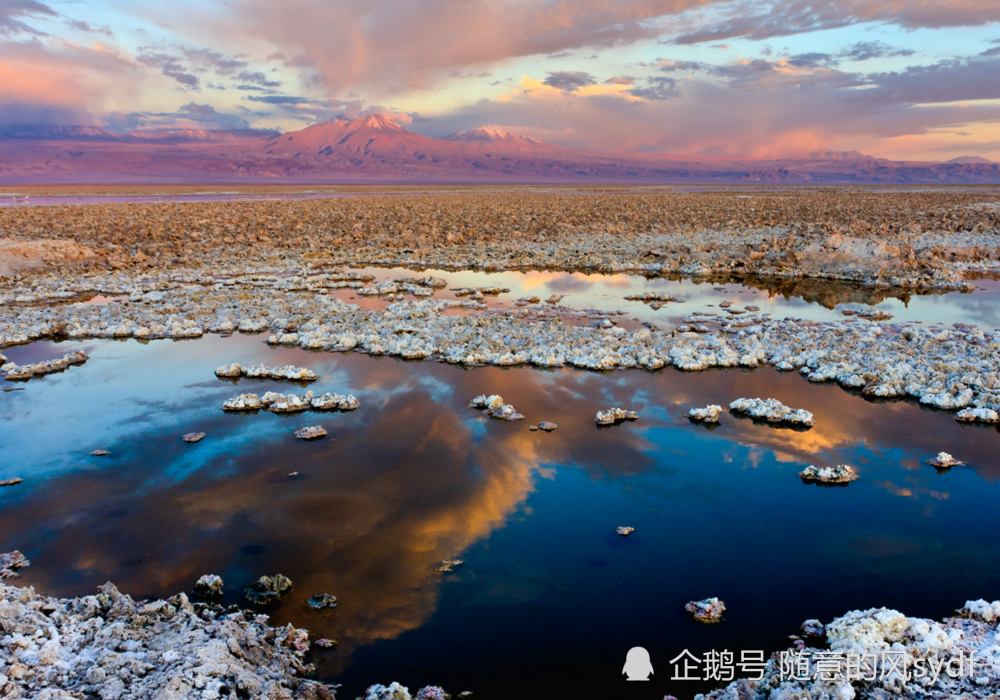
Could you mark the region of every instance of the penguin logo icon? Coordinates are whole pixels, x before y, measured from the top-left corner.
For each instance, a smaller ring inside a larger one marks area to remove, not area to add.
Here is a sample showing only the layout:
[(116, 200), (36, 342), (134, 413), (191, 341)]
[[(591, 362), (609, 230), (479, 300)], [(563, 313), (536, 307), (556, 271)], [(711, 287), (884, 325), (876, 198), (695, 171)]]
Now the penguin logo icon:
[(627, 681), (648, 681), (650, 676), (654, 671), (647, 650), (641, 647), (634, 647), (628, 651), (625, 664), (622, 673), (628, 676)]

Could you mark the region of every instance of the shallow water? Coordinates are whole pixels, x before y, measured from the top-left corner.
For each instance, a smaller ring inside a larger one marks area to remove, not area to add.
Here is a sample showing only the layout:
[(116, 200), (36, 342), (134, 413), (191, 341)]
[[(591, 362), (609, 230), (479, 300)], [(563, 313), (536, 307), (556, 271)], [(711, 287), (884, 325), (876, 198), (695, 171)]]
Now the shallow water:
[[(435, 293), (434, 299), (455, 300), (453, 288), (495, 286), (512, 290), (497, 297), (487, 296), (484, 300), (493, 308), (516, 308), (514, 302), (521, 298), (538, 297), (543, 301), (551, 295), (566, 295), (558, 307), (574, 310), (591, 309), (605, 313), (617, 311), (626, 312), (616, 319), (625, 327), (632, 318), (665, 329), (681, 324), (694, 312), (714, 313), (721, 317), (731, 316), (718, 304), (728, 302), (733, 310), (755, 305), (760, 310), (747, 313), (770, 314), (774, 318), (805, 318), (820, 321), (843, 321), (843, 310), (879, 309), (891, 313), (893, 322), (918, 322), (928, 325), (962, 323), (976, 325), (984, 329), (1000, 328), (1000, 280), (978, 279), (974, 292), (935, 292), (919, 294), (899, 288), (879, 289), (842, 282), (813, 279), (753, 279), (722, 281), (688, 277), (676, 279), (620, 274), (614, 275), (556, 271), (501, 272), (426, 270), (418, 272), (403, 268), (364, 267), (351, 270), (377, 277), (375, 283), (396, 278), (430, 276), (443, 278), (450, 284)], [(668, 302), (658, 310), (641, 301), (630, 301), (623, 297), (654, 292), (682, 299), (683, 303)], [(385, 303), (373, 298), (357, 298), (352, 290), (339, 290), (334, 295), (365, 307), (385, 307)], [(700, 322), (710, 322), (712, 317), (705, 316)]]
[[(917, 616), (942, 617), (972, 598), (996, 599), (1000, 574), (998, 430), (960, 425), (951, 415), (904, 401), (880, 403), (770, 369), (592, 373), (569, 370), (477, 368), (267, 347), (260, 335), (186, 341), (37, 343), (4, 350), (19, 364), (85, 349), (92, 359), (83, 366), (14, 386), (25, 390), (0, 394), (0, 480), (20, 476), (25, 483), (0, 489), (0, 552), (18, 548), (34, 562), (19, 581), (53, 595), (80, 595), (109, 580), (138, 599), (187, 591), (202, 573), (219, 573), (227, 583), (225, 603), (241, 602), (241, 589), (261, 574), (284, 573), (296, 584), (271, 619), (297, 624), (340, 645), (312, 653), (322, 679), (344, 684), (341, 697), (354, 698), (370, 683), (440, 684), (453, 693), (471, 689), (477, 698), (594, 696), (688, 698), (712, 685), (670, 680), (670, 661), (683, 650), (781, 650), (806, 617), (828, 620), (850, 609), (886, 605)], [(354, 393), (363, 403), (355, 412), (233, 415), (218, 410), (224, 399), (249, 391), (305, 391), (285, 381), (216, 379), (213, 368), (231, 362), (309, 366), (322, 375), (309, 389)], [(688, 407), (727, 403), (740, 396), (773, 398), (815, 412), (817, 427), (807, 431), (781, 429), (726, 415), (714, 430), (685, 419)], [(834, 489), (805, 484), (796, 475), (806, 465), (855, 465), (861, 480)], [(497, 392), (527, 417), (507, 424), (465, 406), (475, 394)], [(656, 673), (647, 686), (620, 680), (626, 651), (634, 645), (648, 648)], [(729, 606), (724, 624), (702, 627), (682, 609), (687, 601), (714, 596)], [(593, 414), (614, 404), (640, 412), (638, 422), (598, 429)], [(925, 461), (943, 449), (970, 464), (939, 473)], [(316, 424), (326, 426), (328, 438), (308, 443), (292, 438), (294, 428)], [(304, 601), (322, 592), (338, 596), (339, 608), (317, 614)], [(439, 561), (459, 557), (467, 562), (449, 575), (434, 572)], [(527, 430), (541, 419), (560, 424), (552, 434)], [(180, 435), (204, 430), (205, 441), (186, 445)], [(627, 539), (613, 534), (620, 524), (636, 528)], [(106, 458), (88, 455), (96, 447), (112, 451)]]

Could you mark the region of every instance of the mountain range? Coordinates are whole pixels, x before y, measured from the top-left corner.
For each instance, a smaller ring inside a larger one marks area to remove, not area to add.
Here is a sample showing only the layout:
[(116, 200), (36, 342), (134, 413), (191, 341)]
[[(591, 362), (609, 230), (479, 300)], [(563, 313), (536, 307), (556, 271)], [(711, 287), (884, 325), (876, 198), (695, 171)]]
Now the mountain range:
[(76, 126), (0, 126), (0, 184), (72, 184), (351, 183), (499, 183), (634, 184), (673, 183), (709, 184), (772, 183), (801, 184), (872, 183), (895, 184), (1000, 183), (1000, 165), (978, 156), (963, 156), (947, 162), (894, 161), (854, 152), (817, 151), (801, 159), (760, 160), (672, 154), (602, 153), (560, 147), (530, 136), (486, 127), (459, 132), (442, 138), (431, 138), (412, 132), (385, 116), (375, 114), (355, 120), (340, 118), (289, 133), (261, 130), (168, 130), (119, 133), (98, 127)]

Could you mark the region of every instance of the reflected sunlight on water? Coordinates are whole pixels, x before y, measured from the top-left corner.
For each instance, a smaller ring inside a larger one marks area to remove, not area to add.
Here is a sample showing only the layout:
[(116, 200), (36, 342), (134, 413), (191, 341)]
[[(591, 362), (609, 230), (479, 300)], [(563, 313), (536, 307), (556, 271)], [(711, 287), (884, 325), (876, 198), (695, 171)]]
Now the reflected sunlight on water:
[[(12, 361), (24, 363), (84, 348), (93, 358), (84, 366), (18, 385), (25, 390), (0, 394), (0, 479), (22, 477), (25, 483), (0, 490), (0, 552), (20, 548), (33, 562), (19, 582), (55, 595), (83, 595), (109, 579), (137, 598), (173, 595), (209, 572), (225, 578), (227, 603), (241, 602), (241, 589), (261, 574), (285, 573), (296, 585), (271, 619), (296, 624), (341, 644), (314, 654), (322, 677), (344, 683), (344, 697), (354, 697), (372, 682), (434, 683), (487, 698), (508, 697), (529, 682), (538, 692), (617, 687), (624, 650), (640, 644), (663, 666), (683, 649), (778, 649), (807, 617), (830, 618), (852, 608), (887, 605), (918, 616), (941, 617), (971, 598), (995, 598), (1000, 559), (996, 530), (997, 429), (959, 425), (953, 416), (906, 401), (879, 402), (771, 369), (592, 373), (567, 369), (477, 368), (267, 347), (259, 335), (187, 341), (38, 343), (5, 350)], [(355, 394), (363, 405), (351, 413), (231, 415), (218, 409), (225, 399), (248, 391), (305, 391), (304, 386), (269, 380), (218, 380), (212, 370), (228, 362), (306, 365), (322, 375), (309, 389)], [(770, 397), (816, 414), (816, 428), (798, 432), (724, 414), (716, 429), (687, 421), (687, 409), (742, 397)], [(819, 488), (796, 477), (805, 465), (853, 464), (862, 477), (845, 488)], [(508, 424), (466, 407), (471, 397), (500, 392), (527, 420)], [(699, 627), (682, 608), (687, 601), (715, 596), (727, 601), (726, 623)], [(594, 425), (595, 411), (617, 405), (640, 412), (640, 420), (604, 430)], [(520, 283), (537, 295), (554, 289), (561, 277), (531, 272)], [(943, 449), (969, 464), (940, 474), (925, 461)], [(293, 439), (294, 428), (323, 425), (330, 436), (312, 444)], [(312, 612), (304, 600), (325, 592), (341, 601), (334, 611)], [(718, 299), (711, 286), (678, 281), (690, 299)], [(656, 690), (688, 697), (701, 687), (671, 684), (663, 673)], [(467, 562), (449, 575), (434, 572), (440, 561), (458, 556)], [(209, 434), (200, 444), (185, 444), (179, 436), (194, 430)], [(542, 419), (560, 425), (552, 434), (527, 430)], [(453, 286), (475, 283), (463, 273), (448, 277)], [(636, 528), (627, 539), (613, 534), (619, 524)], [(585, 292), (598, 304), (608, 285)], [(88, 455), (96, 447), (113, 452), (103, 459)]]

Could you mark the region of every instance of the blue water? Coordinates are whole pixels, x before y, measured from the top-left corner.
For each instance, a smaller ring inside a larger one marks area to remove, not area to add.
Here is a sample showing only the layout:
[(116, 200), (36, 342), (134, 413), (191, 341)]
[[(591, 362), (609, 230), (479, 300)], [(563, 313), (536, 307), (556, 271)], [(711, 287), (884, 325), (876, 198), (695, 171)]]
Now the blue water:
[[(240, 590), (259, 575), (282, 572), (296, 585), (271, 616), (340, 642), (311, 653), (321, 679), (344, 684), (341, 697), (354, 698), (371, 683), (442, 684), (449, 692), (473, 691), (476, 698), (543, 697), (691, 697), (713, 685), (671, 680), (670, 661), (683, 650), (782, 650), (805, 618), (830, 619), (850, 609), (886, 605), (917, 616), (943, 617), (969, 599), (1000, 597), (998, 430), (959, 425), (951, 415), (904, 401), (878, 402), (770, 369), (594, 373), (565, 370), (478, 368), (269, 348), (259, 335), (189, 341), (38, 343), (4, 350), (14, 362), (29, 362), (84, 348), (93, 359), (59, 374), (14, 385), (25, 390), (0, 394), (0, 480), (20, 476), (25, 483), (0, 489), (0, 551), (19, 549), (33, 561), (18, 583), (55, 595), (82, 595), (109, 579), (138, 599), (173, 595), (207, 573), (221, 574), (227, 585), (225, 603), (243, 603)], [(354, 393), (363, 405), (352, 413), (230, 415), (218, 409), (225, 399), (247, 391), (305, 391), (287, 382), (215, 379), (213, 368), (231, 362), (309, 366), (322, 376), (310, 389)], [(686, 420), (687, 409), (742, 397), (773, 397), (816, 414), (817, 427), (800, 433), (726, 415), (714, 431)], [(795, 475), (806, 465), (852, 464), (862, 477), (843, 488), (805, 484)], [(479, 393), (500, 393), (528, 419), (504, 424), (465, 406)], [(655, 671), (650, 684), (628, 684), (620, 676), (626, 653), (633, 645), (648, 648)], [(724, 623), (703, 627), (682, 609), (686, 602), (715, 596), (728, 605)], [(639, 421), (599, 430), (593, 414), (614, 404), (639, 411)], [(943, 449), (970, 464), (940, 474), (925, 461)], [(293, 439), (293, 429), (314, 423), (327, 427), (328, 438), (308, 443)], [(338, 608), (320, 613), (307, 609), (304, 599), (322, 592), (338, 596)], [(464, 558), (453, 574), (434, 572), (440, 560)], [(529, 422), (558, 422), (552, 434), (527, 431)], [(181, 433), (206, 431), (204, 442), (185, 444)], [(627, 539), (613, 533), (620, 524), (636, 528)], [(96, 448), (112, 450), (105, 458), (88, 454)]]

